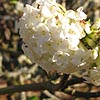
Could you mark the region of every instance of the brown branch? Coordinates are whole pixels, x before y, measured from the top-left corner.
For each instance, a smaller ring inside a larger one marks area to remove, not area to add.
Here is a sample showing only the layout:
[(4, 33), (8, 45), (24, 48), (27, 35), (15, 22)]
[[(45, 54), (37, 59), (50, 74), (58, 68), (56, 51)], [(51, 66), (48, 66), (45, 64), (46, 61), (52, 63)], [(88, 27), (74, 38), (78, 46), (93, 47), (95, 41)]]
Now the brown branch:
[(69, 75), (62, 75), (61, 78), (61, 82), (57, 84), (54, 84), (49, 81), (48, 82), (38, 83), (29, 84), (23, 85), (12, 86), (5, 88), (1, 88), (0, 91), (0, 95), (8, 94), (12, 94), (17, 92), (21, 92), (26, 91), (24, 92), (29, 91), (37, 91), (48, 90), (53, 92), (63, 88), (63, 84), (67, 81)]
[(27, 84), (23, 85), (9, 86), (10, 87), (0, 89), (0, 95), (8, 94), (12, 94), (17, 92), (21, 92), (26, 91), (24, 92), (31, 91), (38, 91), (45, 90), (47, 87), (48, 86), (52, 87), (50, 86), (54, 87), (53, 86), (52, 84), (48, 82), (43, 82), (45, 83), (39, 83)]
[[(64, 87), (68, 87), (66, 86), (65, 86), (67, 81), (68, 84), (67, 85), (72, 85), (72, 82), (76, 83), (80, 82), (78, 83), (82, 82), (82, 79), (79, 80), (81, 81), (74, 82), (75, 80), (72, 81), (71, 79), (69, 83), (67, 80), (69, 75), (64, 74), (64, 75), (61, 76), (61, 80), (60, 83), (56, 84), (54, 84), (50, 81), (41, 83), (37, 83), (22, 85), (12, 86), (5, 88), (0, 89), (0, 95), (8, 94), (12, 94), (17, 92), (21, 92), (34, 91), (40, 91), (47, 90), (53, 92), (64, 89)], [(100, 91), (98, 92), (82, 92), (70, 90), (68, 90), (64, 91), (64, 92), (72, 96), (79, 97), (89, 98), (93, 98), (100, 97)]]
[(86, 79), (75, 77), (76, 76), (72, 76), (72, 78), (67, 82), (68, 86), (71, 85), (82, 83), (87, 80), (84, 80)]
[(68, 90), (70, 91), (66, 91), (64, 92), (72, 96), (79, 97), (89, 98), (93, 98), (100, 97), (100, 91), (98, 92), (83, 92)]

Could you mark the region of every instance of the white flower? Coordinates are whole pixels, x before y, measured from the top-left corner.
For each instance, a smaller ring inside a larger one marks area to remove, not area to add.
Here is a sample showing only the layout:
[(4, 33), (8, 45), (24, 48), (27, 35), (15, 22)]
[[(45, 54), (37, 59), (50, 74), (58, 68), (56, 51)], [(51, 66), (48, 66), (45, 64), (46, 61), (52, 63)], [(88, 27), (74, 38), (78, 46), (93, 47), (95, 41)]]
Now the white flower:
[(87, 18), (87, 16), (83, 11), (83, 7), (79, 7), (81, 8), (78, 8), (76, 12), (72, 10), (68, 10), (66, 16), (72, 19), (77, 20), (83, 20)]
[(87, 16), (83, 11), (83, 7), (81, 7), (77, 9), (76, 16), (78, 20), (82, 20), (87, 18)]
[(91, 32), (90, 26), (91, 26), (90, 22), (87, 22), (85, 25), (85, 32), (88, 34), (92, 33)]
[(85, 32), (83, 35), (83, 29), (81, 25), (80, 27), (80, 24), (76, 22), (77, 23), (73, 23), (72, 21), (70, 31), (69, 33), (72, 34), (74, 34), (80, 39), (84, 37), (85, 36)]
[[(95, 67), (90, 70), (88, 75), (90, 76), (87, 78), (86, 77), (87, 82), (92, 83), (98, 86), (100, 85), (100, 68), (97, 68)], [(89, 81), (90, 78), (91, 81)]]
[(79, 49), (78, 46), (79, 42), (79, 38), (74, 34), (70, 34), (68, 37), (68, 41), (69, 45), (68, 47), (70, 50), (74, 50), (75, 51)]
[(94, 48), (91, 55), (93, 59), (96, 59), (97, 58), (99, 54), (98, 55), (99, 47), (95, 47), (97, 48)]
[(47, 17), (51, 17), (53, 15), (51, 13), (47, 7), (48, 6), (44, 6), (41, 8), (41, 12), (42, 16)]
[(97, 54), (98, 55), (97, 49), (92, 49), (90, 50), (82, 48), (79, 46), (81, 39), (83, 39), (87, 34), (83, 31), (85, 30), (88, 34), (89, 32), (90, 27), (88, 24), (80, 22), (83, 21), (85, 18), (86, 20), (86, 15), (83, 11), (83, 8), (80, 8), (76, 11), (70, 10), (66, 11), (59, 5), (54, 1), (52, 0), (36, 0), (36, 2), (34, 2), (32, 6), (30, 5), (26, 5), (26, 7), (24, 9), (24, 13), (20, 20), (20, 24), (19, 22), (20, 28), (20, 35), (23, 40), (25, 44), (23, 44), (23, 49), (26, 55), (30, 58), (33, 63), (38, 63), (38, 65), (42, 67), (48, 71), (52, 70), (56, 70), (59, 72), (72, 73), (77, 71), (83, 69), (89, 68), (94, 63), (94, 59), (96, 59), (98, 58)]
[(72, 10), (68, 10), (66, 14), (67, 17), (71, 19), (76, 19), (76, 14), (75, 16), (76, 12)]

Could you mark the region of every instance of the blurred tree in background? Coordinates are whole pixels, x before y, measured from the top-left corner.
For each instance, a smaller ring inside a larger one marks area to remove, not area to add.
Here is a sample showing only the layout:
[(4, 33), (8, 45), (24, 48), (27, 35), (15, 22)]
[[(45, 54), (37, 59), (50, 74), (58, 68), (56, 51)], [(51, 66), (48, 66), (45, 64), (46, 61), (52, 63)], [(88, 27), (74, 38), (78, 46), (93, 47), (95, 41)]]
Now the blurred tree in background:
[[(18, 1), (19, 1), (25, 4), (28, 3), (30, 4), (36, 0), (0, 0), (0, 88), (1, 88), (14, 85), (36, 83), (44, 82), (48, 80), (53, 80), (51, 81), (58, 80), (59, 80), (60, 74), (52, 71), (53, 72), (48, 73), (48, 74), (43, 70), (36, 64), (32, 64), (30, 60), (24, 55), (22, 49), (21, 51), (22, 41), (19, 36), (18, 25), (18, 21), (22, 14), (22, 12), (16, 10), (16, 5)], [(63, 88), (62, 91), (57, 91), (53, 93), (53, 92), (46, 91), (40, 92), (42, 91), (32, 92), (26, 92), (16, 93), (13, 95), (2, 95), (0, 96), (0, 100), (100, 100), (100, 98), (92, 99), (94, 98), (80, 98), (77, 96), (72, 96), (67, 94), (63, 92)], [(76, 10), (78, 7), (83, 6), (84, 10), (88, 17), (87, 20), (90, 19), (92, 22), (93, 23), (96, 19), (100, 17), (100, 0), (58, 0), (56, 1), (66, 7), (66, 9), (71, 9)], [(96, 92), (100, 91), (100, 87), (97, 87), (90, 84), (87, 84), (82, 81), (81, 80), (80, 84), (71, 85), (70, 87), (71, 91), (72, 89), (74, 90), (75, 89), (82, 92), (88, 92), (93, 91), (91, 92)], [(72, 79), (78, 78), (75, 76)], [(66, 88), (68, 87), (63, 87)]]

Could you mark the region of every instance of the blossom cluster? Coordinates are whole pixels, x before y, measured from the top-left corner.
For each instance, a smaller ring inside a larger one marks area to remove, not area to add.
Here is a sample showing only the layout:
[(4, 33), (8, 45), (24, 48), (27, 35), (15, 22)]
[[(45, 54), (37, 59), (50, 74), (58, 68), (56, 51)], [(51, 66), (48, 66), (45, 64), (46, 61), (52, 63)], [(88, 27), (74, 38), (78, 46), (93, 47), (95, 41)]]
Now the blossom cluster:
[(48, 71), (52, 70), (56, 70), (59, 72), (70, 73), (70, 74), (83, 69), (91, 71), (89, 75), (91, 78), (93, 75), (93, 73), (96, 73), (97, 66), (99, 66), (100, 65), (99, 60), (99, 54), (100, 56), (99, 47), (97, 42), (99, 39), (99, 35), (97, 37), (97, 33), (99, 34), (100, 30), (100, 24), (99, 20), (93, 25), (91, 25), (89, 21), (84, 21), (87, 17), (87, 15), (83, 12), (83, 8), (81, 7), (79, 8), (75, 11), (71, 10), (67, 10), (61, 6), (62, 5), (57, 4), (55, 0), (37, 0), (31, 5), (27, 4), (23, 11), (23, 15), (21, 18), (19, 23), (20, 27), (20, 36), (23, 40), (24, 43), (22, 47), (26, 55), (30, 58), (33, 63), (36, 63)]

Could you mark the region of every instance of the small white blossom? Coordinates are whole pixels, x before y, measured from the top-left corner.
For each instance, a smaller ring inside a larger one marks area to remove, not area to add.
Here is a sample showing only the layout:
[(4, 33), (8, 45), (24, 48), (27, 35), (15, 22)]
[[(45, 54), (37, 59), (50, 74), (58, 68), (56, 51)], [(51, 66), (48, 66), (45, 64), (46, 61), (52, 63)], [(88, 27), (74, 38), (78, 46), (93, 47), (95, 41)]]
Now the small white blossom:
[(99, 49), (97, 46), (96, 48), (94, 48), (91, 55), (93, 59), (96, 59), (98, 57), (98, 53)]
[(82, 20), (87, 18), (87, 16), (83, 11), (83, 7), (81, 7), (77, 9), (77, 11), (76, 16), (78, 20)]
[(75, 20), (83, 20), (87, 18), (87, 16), (83, 11), (83, 7), (79, 7), (81, 8), (78, 8), (76, 12), (72, 10), (68, 10), (67, 13), (67, 17), (68, 17)]
[(90, 22), (87, 22), (85, 25), (85, 30), (87, 34), (90, 34), (91, 32), (90, 26), (91, 26)]

